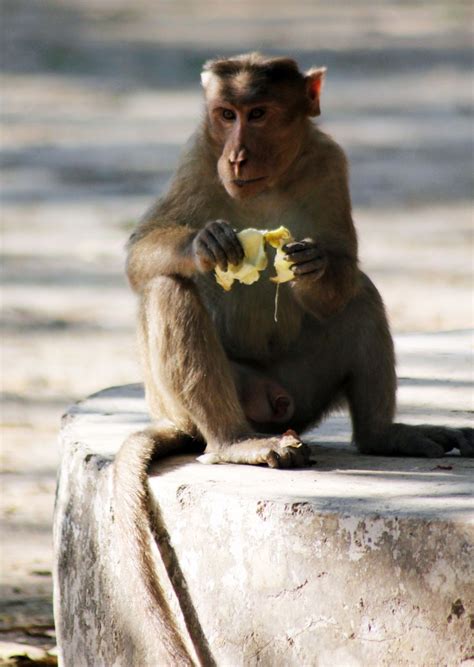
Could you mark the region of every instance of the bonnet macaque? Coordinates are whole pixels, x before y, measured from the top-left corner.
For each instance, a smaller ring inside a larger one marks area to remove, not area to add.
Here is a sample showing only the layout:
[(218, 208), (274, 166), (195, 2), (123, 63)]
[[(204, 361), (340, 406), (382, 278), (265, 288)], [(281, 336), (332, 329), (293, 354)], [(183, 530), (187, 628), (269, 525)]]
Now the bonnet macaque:
[[(314, 425), (335, 408), (347, 403), (351, 414), (354, 444), (365, 454), (437, 457), (456, 447), (465, 456), (474, 456), (471, 430), (394, 423), (396, 381), (393, 345), (380, 295), (371, 281), (358, 267), (357, 240), (352, 218), (346, 159), (339, 145), (315, 126), (310, 118), (319, 115), (324, 67), (302, 73), (293, 60), (253, 54), (207, 62), (201, 77), (206, 101), (206, 115), (187, 148), (167, 193), (153, 206), (129, 239), (128, 278), (140, 301), (139, 332), (147, 400), (153, 423), (149, 429), (128, 438), (116, 460), (116, 496), (122, 508), (136, 519), (127, 522), (130, 551), (144, 578), (153, 578), (144, 551), (150, 533), (147, 520), (146, 469), (151, 458), (199, 441), (205, 448), (204, 461), (291, 467), (308, 465), (308, 449), (297, 434)], [(278, 317), (274, 318), (275, 284), (271, 281), (272, 263), (251, 286), (235, 281), (227, 292), (216, 280), (216, 268), (222, 272), (243, 262), (245, 253), (237, 234), (248, 228), (271, 230), (283, 225), (293, 236), (281, 249), (294, 277), (278, 286)], [(163, 664), (193, 664), (161, 600), (152, 617), (154, 630), (170, 637)], [(143, 594), (160, 598), (158, 582)]]

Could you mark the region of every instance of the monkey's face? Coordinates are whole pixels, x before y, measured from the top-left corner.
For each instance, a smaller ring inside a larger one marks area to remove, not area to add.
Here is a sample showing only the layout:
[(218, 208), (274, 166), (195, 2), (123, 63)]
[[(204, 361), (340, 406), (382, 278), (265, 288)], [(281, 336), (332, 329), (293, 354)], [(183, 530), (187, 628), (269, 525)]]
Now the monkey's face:
[(209, 104), (210, 133), (216, 150), (218, 174), (223, 185), (230, 196), (236, 199), (242, 199), (254, 196), (277, 185), (290, 168), (300, 150), (303, 136), (302, 115), (289, 117), (288, 109), (274, 101), (264, 99), (252, 104), (238, 104), (227, 99), (217, 98)]
[(313, 69), (305, 75), (301, 73), (293, 60), (282, 58), (267, 59), (257, 54), (207, 62), (201, 77), (207, 100), (207, 129), (216, 158), (218, 174), (223, 185), (230, 196), (237, 199), (251, 197), (280, 185), (291, 168), (304, 144), (308, 125), (308, 116), (319, 115), (319, 94), (325, 68)]

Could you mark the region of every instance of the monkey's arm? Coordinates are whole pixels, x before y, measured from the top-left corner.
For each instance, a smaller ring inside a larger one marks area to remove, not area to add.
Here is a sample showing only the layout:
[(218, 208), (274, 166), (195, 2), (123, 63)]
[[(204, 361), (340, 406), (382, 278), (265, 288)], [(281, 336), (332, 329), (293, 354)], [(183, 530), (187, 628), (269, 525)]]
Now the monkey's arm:
[(313, 169), (311, 185), (306, 192), (303, 201), (304, 215), (314, 221), (311, 237), (288, 244), (284, 248), (293, 267), (295, 278), (291, 285), (294, 296), (303, 308), (319, 318), (325, 318), (341, 310), (357, 292), (359, 288), (359, 272), (357, 264), (357, 240), (355, 228), (352, 220), (346, 160), (342, 150), (337, 145), (332, 143), (323, 160), (317, 161)]
[(127, 264), (128, 276), (132, 286), (137, 292), (143, 287), (156, 276), (178, 276), (189, 278), (196, 273), (206, 273), (218, 266), (223, 270), (227, 269), (229, 263), (237, 265), (244, 258), (244, 251), (235, 231), (229, 223), (223, 220), (216, 220), (207, 223), (199, 230), (191, 229), (185, 226), (176, 226), (163, 229), (154, 229), (141, 238), (131, 239), (132, 244)]
[(304, 309), (314, 315), (319, 319), (324, 319), (342, 310), (345, 306), (357, 292), (359, 284), (357, 263), (353, 258), (347, 255), (338, 255), (322, 250), (323, 254), (315, 261), (322, 267), (314, 272), (297, 275), (298, 265), (293, 265), (297, 277), (290, 283), (295, 298)]
[[(223, 242), (216, 239), (215, 229), (209, 230), (209, 222), (215, 219), (212, 208), (208, 203), (216, 201), (216, 192), (215, 165), (198, 132), (190, 141), (187, 151), (182, 158), (166, 196), (156, 202), (143, 218), (130, 238), (128, 246), (127, 273), (132, 288), (139, 292), (154, 278), (160, 276), (176, 276), (190, 278), (198, 272), (210, 271), (218, 264), (226, 265), (227, 257), (216, 257), (216, 246), (219, 250)], [(232, 259), (239, 259), (241, 251), (240, 245), (237, 241), (237, 255)], [(233, 231), (233, 235), (229, 242), (232, 247), (235, 242)], [(227, 226), (223, 236), (230, 235)], [(222, 235), (218, 228), (217, 235)]]
[(179, 275), (183, 277), (190, 277), (196, 272), (196, 268), (192, 252), (192, 242), (198, 231), (185, 226), (174, 225), (166, 227), (154, 227), (147, 232), (139, 227), (136, 233), (132, 235), (129, 244), (129, 249), (127, 261), (127, 273), (131, 286), (135, 291), (139, 291), (157, 275)]

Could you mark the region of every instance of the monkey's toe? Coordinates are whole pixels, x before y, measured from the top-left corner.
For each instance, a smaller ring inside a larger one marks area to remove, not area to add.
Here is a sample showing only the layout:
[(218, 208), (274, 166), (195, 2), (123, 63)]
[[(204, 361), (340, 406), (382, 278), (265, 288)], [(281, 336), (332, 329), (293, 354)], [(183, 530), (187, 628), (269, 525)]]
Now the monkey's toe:
[(436, 442), (428, 437), (421, 437), (416, 444), (416, 450), (414, 450), (416, 456), (424, 457), (429, 458), (440, 458), (444, 456), (446, 451), (442, 444)]
[(453, 428), (438, 426), (424, 425), (419, 427), (424, 436), (438, 447), (442, 447), (443, 451), (439, 456), (454, 449), (458, 449), (462, 457), (474, 457), (474, 430), (471, 428)]
[(459, 429), (463, 437), (459, 445), (459, 449), (462, 456), (472, 458), (474, 458), (474, 428), (467, 427)]
[(308, 446), (296, 440), (291, 436), (292, 440), (291, 444), (285, 444), (285, 440), (289, 436), (284, 436), (280, 447), (276, 448), (270, 450), (266, 458), (266, 461), (269, 467), (276, 468), (287, 468), (304, 467), (309, 464), (310, 456), (310, 450)]

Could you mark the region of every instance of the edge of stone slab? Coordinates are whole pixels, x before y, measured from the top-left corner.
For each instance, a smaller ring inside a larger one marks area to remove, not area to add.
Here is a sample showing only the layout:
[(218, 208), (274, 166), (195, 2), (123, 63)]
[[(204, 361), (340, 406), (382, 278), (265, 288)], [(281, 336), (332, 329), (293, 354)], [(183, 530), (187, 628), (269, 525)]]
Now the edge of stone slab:
[[(294, 470), (274, 470), (263, 467), (232, 465), (207, 466), (196, 461), (196, 455), (186, 454), (170, 457), (151, 465), (149, 482), (152, 493), (158, 494), (158, 484), (178, 492), (191, 487), (195, 493), (252, 498), (264, 502), (307, 505), (319, 513), (341, 513), (348, 516), (386, 515), (422, 517), (426, 520), (446, 520), (474, 524), (474, 460), (453, 456), (436, 459), (374, 457), (358, 454), (353, 447), (341, 444), (341, 432), (347, 428), (347, 418), (338, 416), (308, 435), (315, 464), (309, 468)], [(63, 456), (76, 455), (79, 449), (83, 458), (99, 469), (110, 463), (127, 435), (149, 423), (141, 385), (134, 384), (110, 388), (98, 392), (74, 405), (67, 415), (61, 433)], [(334, 433), (339, 434), (334, 442), (326, 440), (334, 437)]]

